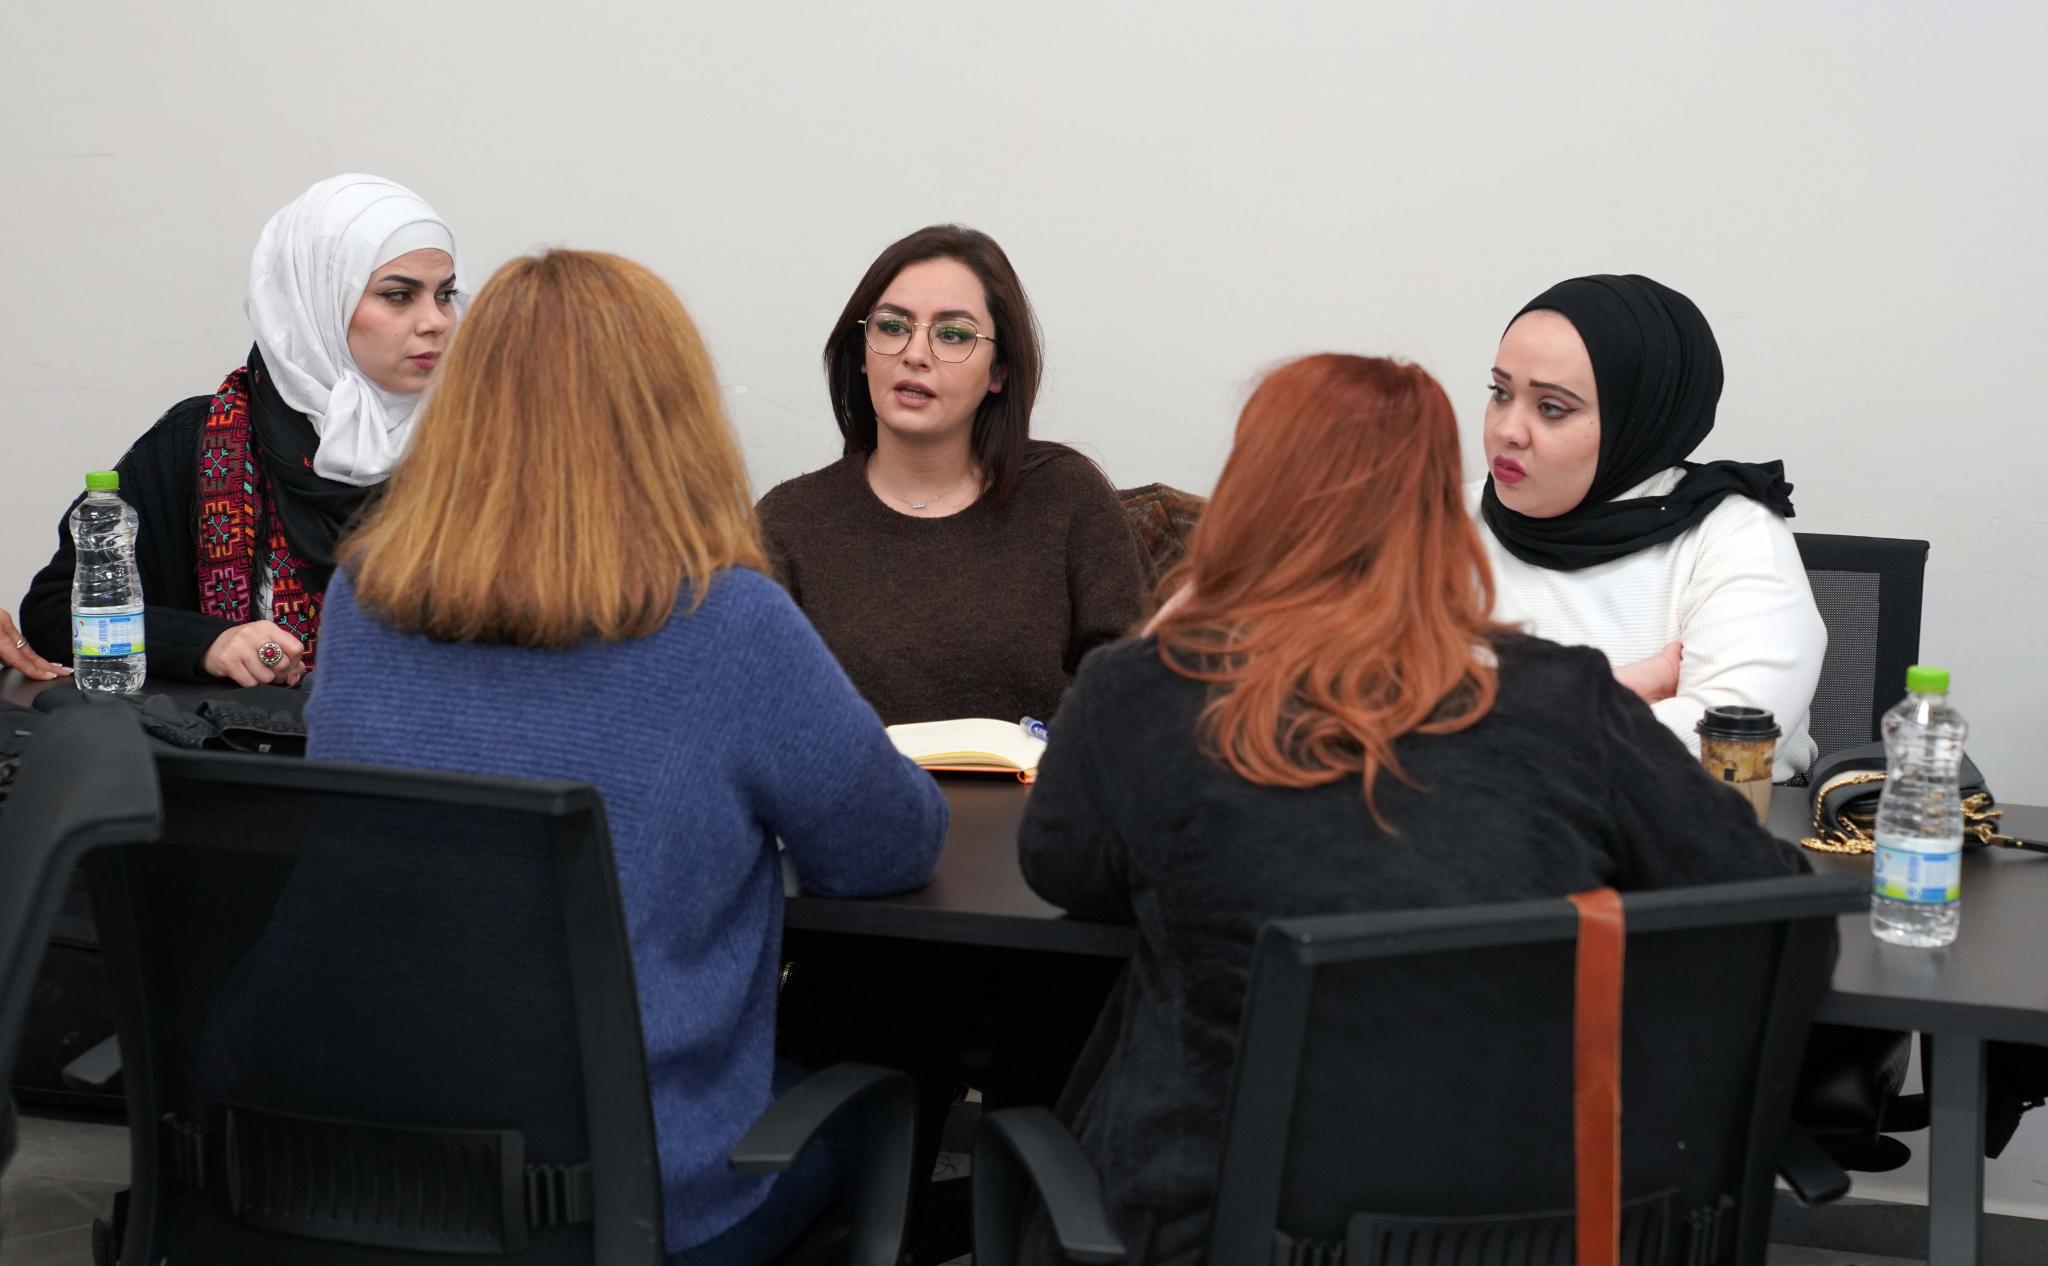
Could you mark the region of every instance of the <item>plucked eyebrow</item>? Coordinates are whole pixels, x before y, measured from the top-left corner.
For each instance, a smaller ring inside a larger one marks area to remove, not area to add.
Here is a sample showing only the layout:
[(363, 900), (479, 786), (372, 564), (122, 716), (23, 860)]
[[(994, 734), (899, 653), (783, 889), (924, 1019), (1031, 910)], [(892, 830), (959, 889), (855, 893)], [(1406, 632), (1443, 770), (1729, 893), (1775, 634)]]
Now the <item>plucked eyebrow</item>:
[[(971, 311), (960, 309), (948, 309), (933, 314), (932, 320), (939, 320), (953, 318), (965, 318), (979, 323), (982, 319)], [(913, 315), (908, 309), (896, 304), (884, 302), (877, 305), (876, 312), (884, 311), (907, 316)]]
[[(1575, 392), (1558, 384), (1532, 380), (1529, 385), (1534, 389), (1554, 392), (1568, 397), (1581, 405), (1585, 404), (1584, 399)], [(1491, 371), (1493, 375), (1509, 383), (1514, 383), (1513, 376), (1494, 366)]]
[[(396, 273), (389, 273), (379, 278), (375, 284), (384, 285), (402, 285), (417, 288), (424, 288), (424, 282), (407, 275)], [(441, 284), (439, 288), (444, 289), (455, 284), (455, 275), (451, 273)]]

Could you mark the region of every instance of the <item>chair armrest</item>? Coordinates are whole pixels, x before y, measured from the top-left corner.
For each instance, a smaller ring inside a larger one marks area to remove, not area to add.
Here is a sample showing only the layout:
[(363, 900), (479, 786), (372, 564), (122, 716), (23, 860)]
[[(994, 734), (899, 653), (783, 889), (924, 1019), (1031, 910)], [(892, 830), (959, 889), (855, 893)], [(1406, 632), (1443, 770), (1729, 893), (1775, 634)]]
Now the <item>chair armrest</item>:
[(916, 1102), (910, 1079), (902, 1072), (844, 1062), (816, 1072), (774, 1101), (728, 1155), (732, 1169), (749, 1173), (779, 1173), (789, 1168), (802, 1150), (826, 1123), (850, 1108), (858, 1113), (858, 1154), (849, 1167), (855, 1176), (853, 1235), (846, 1259), (848, 1266), (895, 1266), (902, 1254), (913, 1178)]
[(110, 1036), (79, 1055), (64, 1066), (59, 1075), (67, 1088), (80, 1091), (106, 1091), (122, 1075), (123, 1063), (117, 1036)]
[(1851, 1184), (1849, 1175), (1804, 1127), (1791, 1122), (1780, 1145), (1777, 1161), (1778, 1172), (1802, 1203), (1809, 1206), (1831, 1203), (1847, 1193)]
[(1093, 1264), (1123, 1263), (1127, 1250), (1112, 1226), (1099, 1174), (1067, 1129), (1044, 1107), (1026, 1107), (995, 1112), (982, 1117), (973, 1153), (975, 1263), (979, 1266), (1014, 1266), (1028, 1196), (1035, 1193), (1044, 1205), (1061, 1252), (1074, 1261)]

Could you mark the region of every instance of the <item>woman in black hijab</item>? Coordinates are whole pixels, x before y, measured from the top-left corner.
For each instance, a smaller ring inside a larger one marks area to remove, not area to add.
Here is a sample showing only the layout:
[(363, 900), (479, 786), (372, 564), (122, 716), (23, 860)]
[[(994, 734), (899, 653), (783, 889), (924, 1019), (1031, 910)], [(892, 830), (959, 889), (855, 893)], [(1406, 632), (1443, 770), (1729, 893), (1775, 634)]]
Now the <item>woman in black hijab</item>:
[(1492, 369), (1485, 432), (1488, 478), (1472, 490), (1497, 581), (1496, 615), (1548, 639), (1601, 648), (1625, 682), (1696, 752), (1694, 725), (1709, 706), (1740, 704), (1771, 709), (1782, 729), (1775, 774), (1781, 781), (1805, 770), (1815, 755), (1807, 720), (1827, 638), (1786, 520), (1794, 513), (1781, 462), (1688, 461), (1712, 429), (1723, 379), (1718, 345), (1703, 315), (1685, 296), (1646, 277), (1601, 275), (1563, 281), (1527, 304), (1505, 331)]

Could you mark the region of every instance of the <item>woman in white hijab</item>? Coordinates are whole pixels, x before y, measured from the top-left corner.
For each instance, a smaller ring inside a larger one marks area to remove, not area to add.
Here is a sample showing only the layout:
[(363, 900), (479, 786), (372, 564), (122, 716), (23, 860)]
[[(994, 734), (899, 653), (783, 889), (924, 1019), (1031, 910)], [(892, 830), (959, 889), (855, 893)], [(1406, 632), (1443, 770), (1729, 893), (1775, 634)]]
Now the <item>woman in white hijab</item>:
[[(335, 543), (404, 451), (419, 399), (456, 324), (456, 244), (452, 232), (427, 203), (399, 184), (354, 173), (322, 181), (272, 216), (255, 247), (245, 307), (256, 338), (247, 360), (210, 393), (175, 404), (120, 460), (121, 496), (137, 511), (150, 671), (177, 679), (294, 684), (314, 663), (322, 595), (333, 570)], [(70, 660), (69, 599), (76, 558), (61, 521), (57, 552), (32, 582), (21, 609), (23, 635), (38, 652), (59, 664)]]

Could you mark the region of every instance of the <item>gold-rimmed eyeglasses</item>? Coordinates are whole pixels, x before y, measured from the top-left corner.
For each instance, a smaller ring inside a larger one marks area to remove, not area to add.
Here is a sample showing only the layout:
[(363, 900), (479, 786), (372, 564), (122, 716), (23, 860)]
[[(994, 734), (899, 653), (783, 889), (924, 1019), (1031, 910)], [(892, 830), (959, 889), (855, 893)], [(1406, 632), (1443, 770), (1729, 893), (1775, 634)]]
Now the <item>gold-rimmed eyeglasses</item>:
[(907, 349), (916, 329), (926, 329), (928, 345), (938, 359), (949, 362), (962, 362), (969, 359), (981, 340), (996, 341), (994, 336), (981, 333), (973, 320), (963, 317), (948, 317), (932, 322), (916, 322), (899, 313), (877, 312), (855, 323), (862, 326), (867, 346), (879, 355), (890, 356), (900, 355)]

